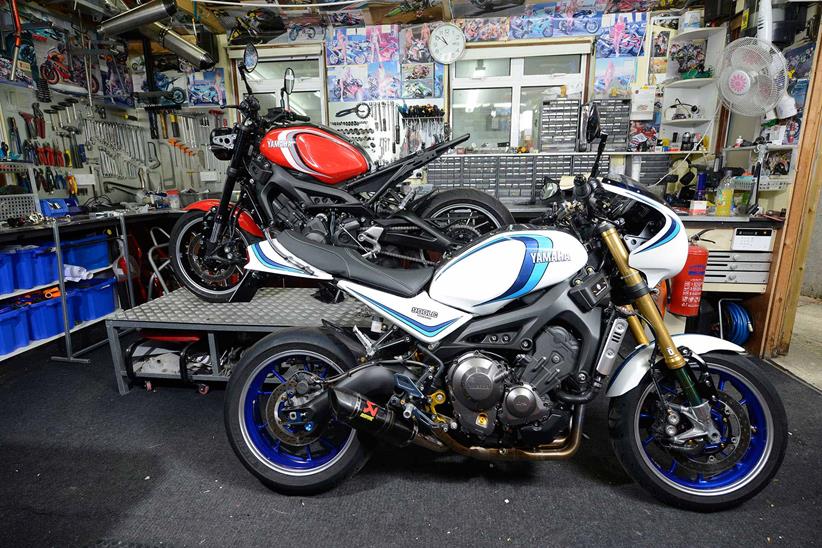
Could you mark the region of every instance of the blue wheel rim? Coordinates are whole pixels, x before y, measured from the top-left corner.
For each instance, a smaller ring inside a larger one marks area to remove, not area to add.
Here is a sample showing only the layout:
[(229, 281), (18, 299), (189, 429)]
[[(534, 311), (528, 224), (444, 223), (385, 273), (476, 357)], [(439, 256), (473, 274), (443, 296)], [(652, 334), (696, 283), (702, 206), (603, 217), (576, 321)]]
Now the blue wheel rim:
[[(645, 459), (657, 475), (673, 486), (689, 492), (707, 494), (722, 494), (739, 488), (753, 478), (764, 465), (771, 448), (772, 442), (770, 431), (770, 413), (759, 392), (746, 377), (728, 368), (709, 363), (708, 367), (714, 379), (716, 388), (734, 398), (746, 411), (751, 427), (751, 435), (750, 444), (744, 455), (730, 468), (714, 475), (706, 476), (687, 471), (676, 459), (671, 458), (666, 461), (659, 458), (661, 447), (654, 451), (655, 437), (649, 433), (647, 428), (654, 420), (653, 415), (643, 409), (650, 391), (646, 391), (638, 408), (637, 425), (637, 436), (643, 450)], [(726, 425), (721, 421), (721, 415), (716, 408), (712, 408), (711, 414), (724, 441), (728, 441)], [(670, 393), (674, 391), (671, 384), (660, 384), (661, 389)]]
[(307, 475), (322, 471), (338, 460), (353, 440), (354, 432), (348, 427), (332, 420), (316, 440), (306, 445), (290, 445), (275, 436), (269, 431), (265, 410), (273, 391), (281, 384), (298, 368), (315, 373), (323, 378), (343, 371), (325, 357), (304, 351), (295, 351), (276, 355), (258, 367), (245, 387), (241, 401), (241, 429), (247, 445), (261, 462), (274, 470), (291, 475)]

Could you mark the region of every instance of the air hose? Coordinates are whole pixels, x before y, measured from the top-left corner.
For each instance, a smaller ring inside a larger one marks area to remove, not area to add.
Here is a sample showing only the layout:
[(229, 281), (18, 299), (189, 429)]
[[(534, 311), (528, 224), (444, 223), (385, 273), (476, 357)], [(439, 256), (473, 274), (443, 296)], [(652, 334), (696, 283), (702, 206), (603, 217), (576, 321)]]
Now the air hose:
[(735, 344), (742, 346), (748, 341), (753, 331), (753, 324), (749, 313), (743, 306), (735, 302), (726, 302), (724, 305), (724, 314), (727, 327), (724, 333), (724, 338)]

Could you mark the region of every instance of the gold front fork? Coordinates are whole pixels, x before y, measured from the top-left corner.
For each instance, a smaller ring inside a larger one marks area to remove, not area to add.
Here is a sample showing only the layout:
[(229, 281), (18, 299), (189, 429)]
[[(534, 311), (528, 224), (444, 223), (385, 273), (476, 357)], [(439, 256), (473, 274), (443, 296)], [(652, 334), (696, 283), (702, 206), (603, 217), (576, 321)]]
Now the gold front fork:
[[(628, 251), (622, 239), (616, 229), (610, 225), (601, 232), (604, 243), (613, 257), (627, 290), (641, 291), (645, 287), (646, 292), (634, 300), (635, 305), (641, 315), (650, 325), (657, 340), (657, 346), (662, 355), (667, 368), (675, 372), (676, 377), (692, 405), (697, 405), (702, 402), (702, 398), (698, 394), (690, 371), (686, 368), (687, 362), (675, 345), (665, 324), (656, 303), (647, 290), (647, 284), (639, 272), (628, 265)], [(628, 317), (629, 326), (638, 344), (645, 344), (649, 343), (641, 322), (636, 316)]]

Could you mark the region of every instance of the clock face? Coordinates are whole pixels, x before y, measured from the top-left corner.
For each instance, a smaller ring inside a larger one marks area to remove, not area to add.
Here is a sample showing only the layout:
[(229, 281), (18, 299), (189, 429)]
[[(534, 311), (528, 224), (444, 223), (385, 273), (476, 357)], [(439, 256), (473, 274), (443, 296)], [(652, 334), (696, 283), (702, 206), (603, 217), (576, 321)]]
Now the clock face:
[(429, 52), (435, 61), (442, 64), (451, 64), (458, 60), (462, 55), (465, 49), (465, 36), (462, 30), (454, 24), (443, 24), (433, 29), (429, 38), (428, 45)]

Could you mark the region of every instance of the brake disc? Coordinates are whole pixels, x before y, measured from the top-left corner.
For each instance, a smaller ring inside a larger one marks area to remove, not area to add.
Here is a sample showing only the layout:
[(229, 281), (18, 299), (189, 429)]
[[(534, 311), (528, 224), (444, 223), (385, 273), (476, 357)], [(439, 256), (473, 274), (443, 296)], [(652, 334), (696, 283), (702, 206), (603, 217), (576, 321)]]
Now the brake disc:
[(287, 391), (289, 386), (286, 382), (278, 386), (271, 394), (266, 404), (265, 410), (266, 428), (270, 435), (288, 445), (295, 446), (306, 446), (318, 440), (320, 436), (320, 432), (316, 428), (311, 432), (307, 432), (303, 429), (298, 432), (289, 428), (281, 416), (280, 408), (287, 400)]
[(720, 430), (728, 441), (714, 451), (707, 453), (703, 452), (699, 458), (693, 458), (687, 455), (674, 455), (675, 460), (684, 468), (693, 472), (706, 475), (713, 475), (727, 471), (743, 458), (750, 446), (752, 429), (749, 418), (742, 405), (730, 396), (722, 392), (717, 392), (717, 399), (722, 408), (720, 412), (722, 416), (722, 426)]

